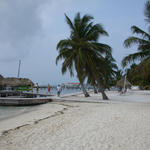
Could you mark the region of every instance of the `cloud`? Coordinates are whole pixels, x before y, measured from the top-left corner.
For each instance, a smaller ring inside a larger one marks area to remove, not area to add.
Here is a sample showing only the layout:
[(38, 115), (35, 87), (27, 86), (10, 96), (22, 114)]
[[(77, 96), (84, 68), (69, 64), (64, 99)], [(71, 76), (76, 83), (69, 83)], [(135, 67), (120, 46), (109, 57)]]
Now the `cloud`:
[(0, 49), (1, 53), (0, 57), (0, 61), (10, 61), (18, 59), (20, 57), (25, 57), (31, 49), (32, 46), (31, 46), (34, 41), (34, 39), (42, 34), (42, 20), (40, 15), (42, 8), (48, 1), (46, 0), (36, 0), (36, 2), (32, 0), (5, 0), (1, 0), (0, 3), (0, 21), (1, 19), (0, 26)]
[[(145, 28), (144, 24), (143, 12), (144, 4), (141, 0), (137, 0), (136, 3), (137, 7), (133, 10), (134, 5), (135, 7), (135, 2), (130, 0), (122, 1), (119, 0), (115, 3), (110, 1), (102, 0), (93, 0), (95, 1), (87, 0), (0, 0), (0, 58), (1, 74), (5, 76), (16, 76), (18, 67), (18, 60), (21, 59), (22, 60), (21, 67), (21, 77), (27, 77), (35, 81), (43, 84), (48, 82), (52, 84), (65, 82), (72, 81), (75, 79), (70, 78), (69, 73), (62, 77), (61, 70), (61, 61), (56, 67), (55, 61), (58, 51), (56, 51), (56, 46), (59, 40), (67, 38), (70, 34), (70, 30), (66, 22), (64, 14), (65, 12), (69, 17), (72, 21), (77, 12), (81, 12), (81, 16), (87, 13), (95, 17), (94, 22), (97, 23), (102, 23), (108, 32), (110, 36), (108, 37), (104, 37), (99, 41), (110, 45), (113, 49), (113, 54), (116, 59), (118, 64), (120, 63), (122, 58), (129, 53), (132, 53), (132, 51), (124, 49), (123, 45), (123, 41), (131, 34), (130, 29), (131, 25), (136, 25), (143, 29)], [(134, 52), (136, 50), (133, 48)]]

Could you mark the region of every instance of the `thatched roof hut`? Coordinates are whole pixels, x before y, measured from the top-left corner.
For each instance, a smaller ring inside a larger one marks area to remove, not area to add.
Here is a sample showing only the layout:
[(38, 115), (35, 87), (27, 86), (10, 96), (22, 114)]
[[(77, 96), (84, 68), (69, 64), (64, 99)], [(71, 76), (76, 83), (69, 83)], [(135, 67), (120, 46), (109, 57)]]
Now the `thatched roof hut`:
[[(122, 88), (124, 87), (124, 78), (123, 78), (117, 82), (117, 87)], [(131, 88), (131, 86), (132, 86), (130, 82), (126, 79), (125, 88)]]
[(0, 79), (3, 79), (4, 78), (0, 73)]
[(24, 78), (18, 78), (12, 77), (10, 78), (1, 78), (0, 81), (0, 86), (8, 86), (12, 87), (25, 86), (31, 86), (29, 85), (34, 84), (30, 79)]

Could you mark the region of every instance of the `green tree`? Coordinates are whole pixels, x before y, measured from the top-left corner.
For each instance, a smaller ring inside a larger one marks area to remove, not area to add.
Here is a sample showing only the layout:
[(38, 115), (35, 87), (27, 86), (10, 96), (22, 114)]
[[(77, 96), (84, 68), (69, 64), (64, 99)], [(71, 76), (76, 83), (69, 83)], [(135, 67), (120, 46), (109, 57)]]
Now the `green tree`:
[(130, 68), (129, 67), (127, 76), (128, 80), (132, 83), (131, 84), (135, 85), (139, 85), (141, 88), (142, 89), (146, 88), (147, 89), (149, 88), (150, 90), (150, 59), (147, 59), (141, 62), (141, 63), (137, 65), (138, 64), (132, 64)]
[(69, 25), (71, 32), (70, 37), (67, 39), (61, 40), (57, 45), (57, 49), (59, 53), (56, 59), (56, 65), (59, 60), (63, 60), (62, 67), (62, 71), (63, 75), (68, 69), (72, 77), (74, 74), (74, 69), (76, 70), (78, 79), (79, 79), (83, 92), (86, 97), (89, 96), (89, 95), (83, 85), (84, 81), (87, 76), (89, 72), (97, 82), (102, 93), (103, 97), (103, 99), (108, 99), (100, 83), (100, 79), (99, 74), (100, 74), (97, 68), (96, 63), (97, 60), (103, 59), (103, 55), (109, 54), (111, 53), (111, 49), (108, 45), (101, 43), (98, 42), (99, 37), (102, 36), (108, 36), (107, 32), (104, 29), (101, 24), (94, 24), (92, 21), (93, 17), (88, 15), (84, 15), (82, 18), (79, 13), (77, 13), (75, 17), (73, 23), (67, 15), (65, 15), (66, 17), (67, 24)]
[(103, 83), (105, 88), (109, 89), (110, 87), (115, 85), (116, 76), (118, 68), (115, 62), (115, 59), (111, 56), (113, 55), (107, 55), (105, 58), (104, 65), (103, 65), (104, 67), (103, 68), (101, 67), (103, 70), (101, 71), (103, 74)]
[[(139, 35), (141, 37), (132, 36), (128, 38), (124, 41), (124, 46), (127, 48), (131, 47), (134, 43), (135, 44), (138, 46), (138, 52), (137, 52), (133, 54), (131, 54), (125, 57), (122, 62), (122, 65), (125, 66), (130, 63), (136, 61), (134, 60), (138, 60), (142, 61), (146, 59), (150, 58), (150, 36), (149, 32), (146, 32), (136, 26), (132, 26), (131, 29), (132, 33), (135, 34)], [(145, 5), (145, 15), (146, 19), (145, 19), (149, 24), (150, 22), (150, 3), (148, 0)]]
[(116, 72), (116, 78), (115, 76), (116, 80), (116, 84), (117, 82), (117, 81), (121, 80), (123, 76), (123, 71), (118, 69)]

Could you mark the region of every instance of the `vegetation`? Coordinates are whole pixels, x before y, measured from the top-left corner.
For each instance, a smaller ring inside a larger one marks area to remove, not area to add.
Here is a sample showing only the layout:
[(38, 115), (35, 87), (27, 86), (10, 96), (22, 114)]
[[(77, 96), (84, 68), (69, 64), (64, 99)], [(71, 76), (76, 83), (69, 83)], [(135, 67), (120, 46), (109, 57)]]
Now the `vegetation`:
[(83, 83), (87, 78), (87, 81), (93, 85), (94, 87), (98, 87), (98, 90), (102, 93), (103, 99), (108, 99), (104, 91), (107, 86), (111, 81), (114, 75), (114, 70), (116, 67), (114, 63), (114, 60), (111, 54), (111, 48), (109, 45), (101, 43), (98, 42), (99, 37), (104, 36), (108, 36), (108, 34), (104, 29), (101, 24), (96, 24), (92, 23), (93, 17), (88, 15), (84, 15), (82, 18), (79, 13), (77, 13), (73, 21), (73, 23), (67, 15), (65, 15), (67, 23), (69, 26), (71, 31), (70, 36), (68, 39), (61, 40), (57, 45), (57, 49), (59, 53), (56, 59), (56, 64), (57, 64), (59, 60), (63, 60), (62, 67), (62, 71), (63, 75), (68, 69), (72, 77), (74, 74), (74, 70), (76, 70), (77, 76), (80, 82), (85, 97), (88, 97), (89, 95), (86, 90)]
[(121, 80), (124, 75), (123, 76), (123, 71), (121, 69), (116, 71), (116, 75), (115, 80), (116, 78), (115, 82), (116, 80), (115, 84), (116, 86), (117, 81)]
[[(146, 86), (150, 87), (150, 66), (150, 35), (149, 31), (147, 32), (144, 31), (136, 26), (132, 26), (131, 29), (132, 33), (135, 34), (139, 35), (139, 37), (133, 36), (132, 36), (128, 38), (124, 41), (124, 45), (127, 49), (128, 48), (135, 44), (135, 45), (139, 46), (137, 48), (138, 52), (131, 54), (127, 56), (123, 59), (122, 64), (124, 67), (128, 65), (129, 63), (133, 63), (136, 61), (140, 62), (139, 63), (138, 65), (134, 64), (131, 67), (128, 71), (128, 78), (131, 83), (136, 85), (140, 85), (142, 87)], [(150, 23), (150, 3), (148, 0), (145, 5), (145, 15), (146, 19), (145, 19), (148, 24)], [(149, 28), (150, 30), (150, 27)]]
[(128, 71), (127, 76), (129, 81), (134, 85), (139, 85), (141, 89), (150, 90), (150, 59), (149, 59), (142, 61), (139, 65), (133, 64), (131, 66), (129, 70), (128, 68)]
[[(133, 54), (131, 54), (125, 57), (122, 62), (123, 66), (125, 66), (129, 63), (136, 61), (134, 60), (138, 60), (142, 61), (146, 59), (150, 58), (150, 35), (148, 31), (148, 33), (144, 31), (136, 26), (132, 26), (131, 29), (132, 33), (135, 34), (139, 35), (141, 37), (130, 36), (132, 37), (127, 38), (124, 42), (124, 46), (127, 48), (131, 47), (134, 43), (135, 44), (138, 46), (137, 50), (139, 51)], [(150, 22), (150, 2), (148, 1), (145, 6), (145, 15), (146, 19), (145, 19), (149, 24)]]

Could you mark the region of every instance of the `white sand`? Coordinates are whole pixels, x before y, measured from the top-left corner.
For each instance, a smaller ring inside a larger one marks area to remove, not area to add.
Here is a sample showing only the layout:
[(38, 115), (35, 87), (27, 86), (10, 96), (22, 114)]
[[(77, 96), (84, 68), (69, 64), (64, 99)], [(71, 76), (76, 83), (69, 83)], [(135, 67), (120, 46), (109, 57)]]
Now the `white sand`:
[[(67, 103), (61, 102), (45, 104), (40, 106), (37, 110), (0, 122), (0, 132), (6, 130), (11, 129), (1, 136), (0, 137), (0, 150), (149, 150), (150, 148), (150, 92), (132, 92), (125, 96), (121, 96), (114, 92), (109, 92), (109, 97), (111, 97), (112, 101), (108, 103)], [(93, 96), (87, 99), (91, 100), (99, 100), (100, 96), (93, 95)], [(85, 99), (81, 96), (78, 96), (76, 99)], [(75, 99), (74, 97), (70, 97), (70, 99)], [(18, 126), (23, 126), (19, 128), (15, 128)]]

